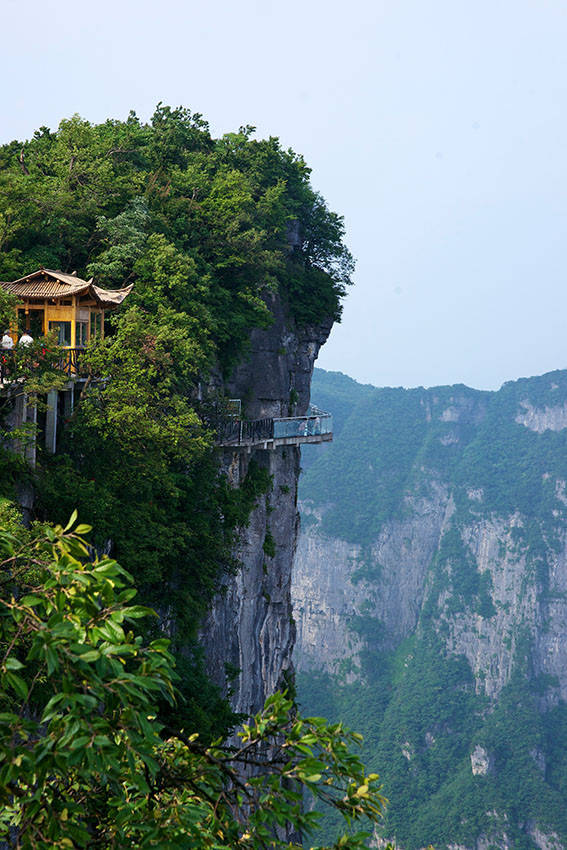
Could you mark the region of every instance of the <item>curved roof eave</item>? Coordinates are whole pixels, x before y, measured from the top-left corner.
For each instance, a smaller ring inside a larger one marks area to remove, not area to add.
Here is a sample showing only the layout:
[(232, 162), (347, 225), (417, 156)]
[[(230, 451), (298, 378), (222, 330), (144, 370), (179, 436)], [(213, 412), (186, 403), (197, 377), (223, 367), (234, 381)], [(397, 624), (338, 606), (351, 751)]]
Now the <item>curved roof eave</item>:
[(14, 295), (26, 298), (61, 298), (89, 293), (100, 306), (109, 308), (119, 306), (131, 291), (134, 285), (115, 290), (107, 290), (95, 285), (92, 278), (86, 281), (74, 275), (67, 274), (60, 271), (42, 268), (17, 280), (9, 282), (0, 282), (1, 287)]

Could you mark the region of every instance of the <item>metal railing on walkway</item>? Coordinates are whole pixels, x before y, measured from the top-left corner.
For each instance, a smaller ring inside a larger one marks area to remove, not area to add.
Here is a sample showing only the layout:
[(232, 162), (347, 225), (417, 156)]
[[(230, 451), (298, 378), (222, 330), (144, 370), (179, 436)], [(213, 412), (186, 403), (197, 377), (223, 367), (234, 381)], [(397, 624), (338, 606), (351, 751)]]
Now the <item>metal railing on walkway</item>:
[(290, 442), (316, 441), (308, 438), (326, 437), (332, 435), (332, 415), (319, 410), (316, 414), (299, 417), (266, 418), (257, 420), (247, 421), (232, 419), (224, 421), (217, 426), (217, 443), (222, 446), (251, 445), (277, 441)]

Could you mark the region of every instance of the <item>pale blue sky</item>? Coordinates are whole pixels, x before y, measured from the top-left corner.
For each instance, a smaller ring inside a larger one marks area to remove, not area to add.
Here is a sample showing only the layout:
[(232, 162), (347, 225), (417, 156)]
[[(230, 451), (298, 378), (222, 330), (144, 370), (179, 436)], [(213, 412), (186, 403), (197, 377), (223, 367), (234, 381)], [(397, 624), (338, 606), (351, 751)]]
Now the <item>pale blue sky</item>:
[(1, 142), (29, 136), (42, 123), (54, 129), (61, 118), (76, 112), (93, 121), (126, 116), (131, 107), (147, 119), (158, 101), (202, 111), (216, 134), (250, 123), (303, 153), (313, 168), (313, 183), (346, 220), (349, 243), (358, 261), (355, 285), (345, 305), (344, 319), (321, 354), (319, 365), (380, 385), (427, 385), (460, 382), (487, 389), (507, 380), (567, 366), (567, 4), (562, 0), (412, 0), (272, 2), (268, 0), (200, 3), (177, 0), (99, 0), (97, 4), (3, 0)]

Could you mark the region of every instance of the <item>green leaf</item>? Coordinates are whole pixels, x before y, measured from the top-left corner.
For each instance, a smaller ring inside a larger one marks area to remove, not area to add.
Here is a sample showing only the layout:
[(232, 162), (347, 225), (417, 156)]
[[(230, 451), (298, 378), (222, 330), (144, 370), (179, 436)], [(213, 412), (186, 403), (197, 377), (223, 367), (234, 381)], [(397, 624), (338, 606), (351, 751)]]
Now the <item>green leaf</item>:
[(75, 509), (72, 513), (70, 518), (66, 526), (63, 531), (65, 533), (69, 531), (77, 520), (78, 514), (77, 510)]
[(49, 676), (59, 667), (57, 655), (51, 646), (46, 646), (45, 652), (47, 663), (47, 670)]
[(13, 689), (18, 695), (24, 699), (27, 699), (28, 693), (28, 687), (25, 681), (19, 676), (11, 672), (7, 672), (5, 675), (5, 680)]
[(96, 649), (91, 649), (83, 652), (79, 656), (81, 661), (86, 662), (90, 662), (98, 660), (101, 656), (100, 650)]
[(46, 601), (39, 596), (30, 594), (24, 596), (21, 600), (21, 604), (28, 607), (33, 607), (42, 604)]
[(139, 606), (131, 606), (124, 610), (124, 615), (129, 619), (135, 619), (142, 618), (148, 616), (157, 616), (155, 611), (151, 607)]
[(83, 735), (75, 738), (71, 741), (69, 745), (72, 750), (76, 750), (81, 748), (85, 746), (86, 744), (90, 742), (91, 738), (89, 735)]

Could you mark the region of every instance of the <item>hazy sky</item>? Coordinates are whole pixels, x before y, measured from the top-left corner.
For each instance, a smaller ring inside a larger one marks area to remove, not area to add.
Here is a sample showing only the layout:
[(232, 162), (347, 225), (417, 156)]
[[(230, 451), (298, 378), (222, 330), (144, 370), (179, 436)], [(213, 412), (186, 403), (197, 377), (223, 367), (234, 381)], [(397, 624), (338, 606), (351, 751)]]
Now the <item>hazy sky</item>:
[(100, 0), (96, 3), (2, 0), (2, 110), (0, 142), (29, 136), (40, 124), (55, 128), (61, 118), (76, 112), (92, 121), (125, 117), (131, 108), (146, 120), (159, 100), (204, 113), (216, 135), (252, 123), (261, 135), (275, 135), (304, 155), (313, 168), (313, 184), (345, 218), (349, 244), (357, 260), (356, 282), (346, 302), (344, 316), (322, 353), (318, 364), (379, 385), (428, 385), (459, 382), (490, 389), (507, 380), (567, 366), (567, 48), (567, 5), (565, 0), (349, 0), (198, 2), (175, 0)]

